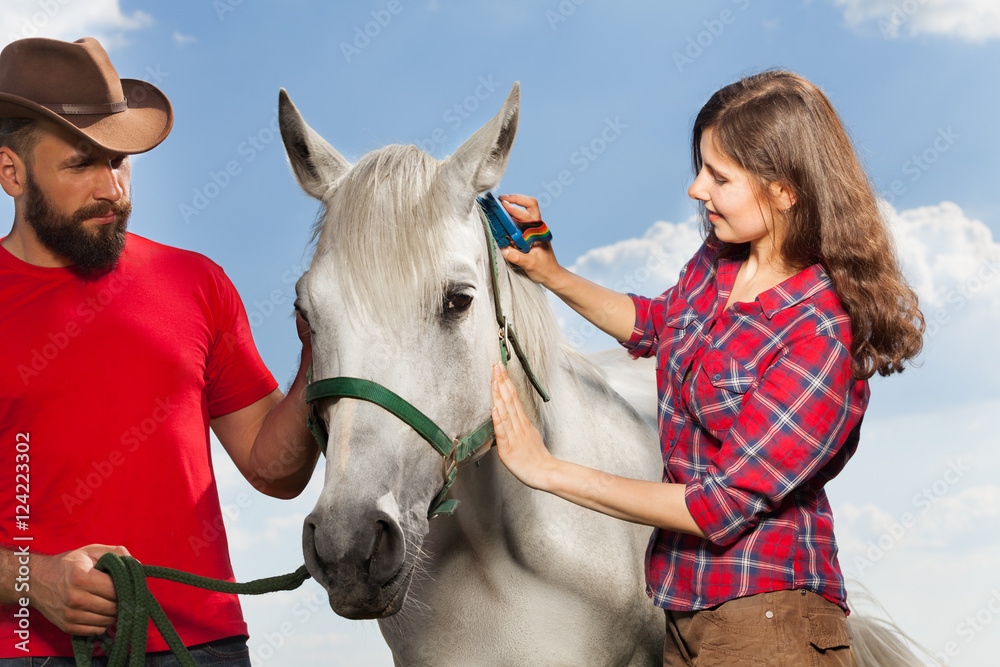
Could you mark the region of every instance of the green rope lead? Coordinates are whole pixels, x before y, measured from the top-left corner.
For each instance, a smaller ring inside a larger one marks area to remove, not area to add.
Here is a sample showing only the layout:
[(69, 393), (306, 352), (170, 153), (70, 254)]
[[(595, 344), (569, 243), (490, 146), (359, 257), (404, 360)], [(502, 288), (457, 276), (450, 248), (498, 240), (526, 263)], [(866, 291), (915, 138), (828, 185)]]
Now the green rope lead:
[(97, 569), (106, 572), (112, 577), (118, 598), (117, 626), (115, 636), (88, 637), (72, 636), (72, 644), (77, 667), (90, 667), (96, 641), (100, 640), (103, 649), (109, 660), (109, 667), (125, 667), (127, 659), (129, 667), (143, 667), (145, 661), (148, 620), (152, 620), (182, 667), (196, 667), (194, 660), (146, 584), (146, 577), (164, 579), (213, 591), (234, 594), (256, 595), (283, 590), (294, 590), (310, 577), (305, 565), (288, 574), (241, 583), (212, 579), (164, 567), (144, 565), (131, 556), (120, 557), (110, 552), (104, 554), (97, 562)]

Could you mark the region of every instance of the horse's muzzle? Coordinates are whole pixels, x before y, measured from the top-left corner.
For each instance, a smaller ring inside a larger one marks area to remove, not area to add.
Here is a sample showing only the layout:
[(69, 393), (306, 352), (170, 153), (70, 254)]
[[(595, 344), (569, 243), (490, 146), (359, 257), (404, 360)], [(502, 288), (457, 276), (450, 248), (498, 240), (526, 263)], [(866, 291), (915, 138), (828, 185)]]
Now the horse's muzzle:
[(405, 542), (401, 528), (395, 520), (384, 513), (376, 510), (368, 517), (353, 524), (348, 536), (322, 520), (322, 514), (315, 511), (306, 518), (303, 531), (303, 550), (306, 566), (312, 576), (328, 591), (331, 607), (338, 615), (352, 619), (382, 618), (398, 612), (405, 598), (412, 574), (412, 563), (407, 565)]

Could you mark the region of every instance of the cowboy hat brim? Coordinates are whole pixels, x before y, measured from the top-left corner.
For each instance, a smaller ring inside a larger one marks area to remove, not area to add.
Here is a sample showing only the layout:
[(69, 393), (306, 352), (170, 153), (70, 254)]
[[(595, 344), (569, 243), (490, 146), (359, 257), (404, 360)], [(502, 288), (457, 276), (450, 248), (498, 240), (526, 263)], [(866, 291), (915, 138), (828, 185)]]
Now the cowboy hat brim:
[(0, 93), (0, 118), (24, 117), (44, 119), (52, 122), (101, 149), (114, 154), (134, 154), (146, 152), (160, 144), (170, 132), (173, 122), (173, 114), (170, 102), (158, 88), (144, 81), (131, 79), (121, 79), (121, 85), (129, 108), (119, 113), (72, 115), (63, 116), (23, 97), (6, 93)]

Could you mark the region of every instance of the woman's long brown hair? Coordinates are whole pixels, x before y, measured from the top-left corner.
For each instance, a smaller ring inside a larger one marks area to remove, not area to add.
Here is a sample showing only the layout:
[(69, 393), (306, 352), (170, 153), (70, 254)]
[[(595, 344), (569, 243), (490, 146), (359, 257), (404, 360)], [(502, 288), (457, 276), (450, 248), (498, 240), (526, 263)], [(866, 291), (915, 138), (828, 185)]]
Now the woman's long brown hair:
[[(768, 71), (742, 79), (716, 92), (697, 115), (693, 130), (693, 159), (696, 173), (702, 169), (700, 143), (703, 132), (711, 127), (717, 149), (729, 156), (755, 179), (759, 194), (767, 198), (767, 183), (778, 181), (791, 189), (795, 203), (784, 215), (788, 225), (781, 248), (781, 257), (790, 268), (801, 269), (818, 262), (825, 268), (852, 323), (852, 375), (859, 380), (903, 371), (903, 363), (919, 355), (925, 325), (916, 295), (903, 278), (888, 228), (878, 208), (876, 197), (836, 111), (818, 88), (800, 76), (786, 71)], [(720, 244), (707, 218), (703, 220), (709, 243)], [(725, 247), (724, 252), (737, 254), (743, 246)]]

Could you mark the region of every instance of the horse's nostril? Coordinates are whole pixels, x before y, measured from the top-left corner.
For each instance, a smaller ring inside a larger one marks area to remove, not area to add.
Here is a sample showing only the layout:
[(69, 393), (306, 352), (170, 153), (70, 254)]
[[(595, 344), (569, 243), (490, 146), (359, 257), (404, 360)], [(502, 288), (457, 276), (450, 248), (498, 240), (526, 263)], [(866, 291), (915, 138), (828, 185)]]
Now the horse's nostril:
[(375, 534), (372, 552), (368, 562), (369, 575), (373, 583), (379, 586), (385, 585), (398, 571), (402, 563), (404, 552), (404, 543), (401, 531), (395, 523), (383, 520), (378, 520), (375, 525)]
[(305, 521), (303, 527), (303, 552), (306, 564), (315, 578), (320, 579), (317, 574), (322, 567), (322, 560), (316, 547), (315, 542), (315, 538), (316, 524), (310, 515)]

